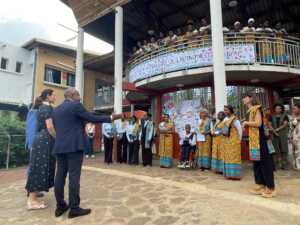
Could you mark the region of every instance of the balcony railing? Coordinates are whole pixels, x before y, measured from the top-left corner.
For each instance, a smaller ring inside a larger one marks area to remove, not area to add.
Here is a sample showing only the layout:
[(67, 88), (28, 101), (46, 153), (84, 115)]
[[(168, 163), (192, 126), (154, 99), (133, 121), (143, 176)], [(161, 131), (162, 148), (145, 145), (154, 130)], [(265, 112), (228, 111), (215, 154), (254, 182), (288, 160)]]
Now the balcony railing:
[[(208, 36), (196, 37), (192, 39), (184, 39), (178, 40), (171, 45), (167, 46), (162, 46), (142, 54), (137, 55), (131, 58), (128, 63), (128, 73), (129, 81), (132, 82), (149, 78), (156, 75), (187, 69), (204, 67), (212, 65), (212, 46), (211, 37), (207, 35)], [(274, 37), (268, 34), (260, 33), (228, 33), (224, 35), (225, 64), (229, 65), (233, 65), (237, 64), (242, 65), (251, 65), (255, 64), (270, 65), (275, 65), (296, 68), (300, 68), (300, 39), (289, 37), (284, 38)]]

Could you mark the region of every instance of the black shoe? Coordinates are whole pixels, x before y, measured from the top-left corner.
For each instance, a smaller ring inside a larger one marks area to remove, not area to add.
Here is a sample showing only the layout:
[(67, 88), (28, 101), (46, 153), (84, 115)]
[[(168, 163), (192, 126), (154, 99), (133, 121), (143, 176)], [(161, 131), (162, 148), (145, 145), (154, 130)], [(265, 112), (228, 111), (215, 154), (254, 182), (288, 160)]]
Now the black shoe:
[(68, 212), (69, 206), (67, 204), (62, 208), (57, 208), (55, 211), (55, 216), (58, 217), (62, 216), (67, 210)]
[(68, 217), (69, 218), (74, 218), (87, 215), (91, 213), (91, 209), (85, 209), (80, 208), (76, 209), (70, 210)]

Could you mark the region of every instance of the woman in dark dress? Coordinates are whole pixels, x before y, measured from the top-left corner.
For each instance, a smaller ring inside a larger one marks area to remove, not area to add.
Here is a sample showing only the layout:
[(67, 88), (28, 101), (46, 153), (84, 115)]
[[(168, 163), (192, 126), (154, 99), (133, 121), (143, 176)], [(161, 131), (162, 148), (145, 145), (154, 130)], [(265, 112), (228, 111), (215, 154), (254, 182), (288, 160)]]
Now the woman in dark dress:
[(268, 125), (269, 125), (271, 132), (271, 137), (273, 145), (275, 149), (276, 153), (273, 157), (276, 164), (276, 169), (284, 169), (282, 170), (288, 169), (289, 165), (288, 160), (288, 145), (289, 125), (289, 120), (288, 116), (285, 112), (285, 109), (283, 104), (275, 104), (273, 107), (274, 113), (270, 116)]
[(47, 208), (45, 204), (38, 201), (37, 198), (36, 193), (41, 192), (48, 192), (49, 188), (53, 187), (54, 183), (55, 165), (55, 159), (52, 153), (53, 143), (54, 145), (55, 132), (52, 121), (51, 116), (53, 109), (51, 105), (55, 102), (55, 96), (53, 90), (47, 89), (42, 92), (40, 98), (39, 96), (40, 102), (38, 107), (37, 118), (37, 129), (38, 131), (34, 139), (32, 148), (29, 168), (29, 172), (26, 185), (26, 189), (29, 194), (27, 205), (28, 209), (31, 210), (42, 209)]
[(253, 162), (253, 166), (254, 176), (256, 185), (252, 190), (251, 188), (251, 193), (259, 195), (266, 198), (271, 198), (276, 196), (274, 180), (273, 168), (274, 168), (272, 157), (270, 153), (267, 145), (267, 141), (265, 136), (263, 120), (263, 114), (262, 110), (261, 105), (259, 105), (256, 99), (256, 95), (253, 93), (247, 93), (243, 98), (243, 103), (248, 107), (247, 116), (247, 121), (244, 121), (242, 125), (244, 129), (248, 129), (249, 139), (250, 160), (254, 161)]

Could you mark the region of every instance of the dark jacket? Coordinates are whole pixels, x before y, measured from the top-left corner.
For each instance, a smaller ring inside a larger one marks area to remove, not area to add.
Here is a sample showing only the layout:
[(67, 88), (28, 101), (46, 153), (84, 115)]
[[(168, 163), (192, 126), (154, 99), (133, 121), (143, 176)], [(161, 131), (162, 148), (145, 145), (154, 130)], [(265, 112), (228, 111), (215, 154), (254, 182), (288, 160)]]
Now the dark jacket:
[(55, 154), (68, 153), (80, 151), (83, 151), (86, 146), (85, 144), (86, 140), (85, 135), (85, 122), (91, 122), (95, 123), (98, 122), (103, 123), (105, 122), (110, 123), (112, 119), (108, 116), (102, 116), (94, 115), (86, 110), (82, 104), (78, 102), (67, 100), (65, 100), (62, 104), (55, 108), (52, 115), (54, 126), (56, 133), (56, 138), (54, 147), (53, 152)]

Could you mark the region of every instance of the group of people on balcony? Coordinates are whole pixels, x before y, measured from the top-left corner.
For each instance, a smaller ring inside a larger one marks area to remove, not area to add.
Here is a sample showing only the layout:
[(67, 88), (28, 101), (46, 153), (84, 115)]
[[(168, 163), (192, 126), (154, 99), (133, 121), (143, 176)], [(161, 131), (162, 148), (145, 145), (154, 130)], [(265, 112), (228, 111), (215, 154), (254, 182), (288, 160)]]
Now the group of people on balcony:
[[(247, 25), (243, 27), (240, 21), (236, 21), (231, 29), (223, 26), (224, 37), (224, 41), (233, 44), (255, 43), (257, 37), (258, 39), (257, 43), (257, 57), (259, 62), (268, 63), (286, 63), (288, 59), (286, 52), (284, 39), (288, 34), (279, 21), (273, 29), (268, 20), (256, 27), (254, 18), (250, 18)], [(136, 46), (133, 47), (130, 59), (130, 62), (134, 62), (136, 58), (151, 54), (152, 55), (160, 54), (167, 50), (168, 51), (178, 51), (189, 48), (204, 47), (211, 44), (210, 38), (211, 30), (211, 26), (204, 17), (201, 21), (200, 26), (195, 25), (193, 20), (188, 21), (185, 29), (181, 28), (177, 28), (176, 31), (170, 30), (166, 35), (162, 32), (149, 31), (150, 40), (138, 41)], [(270, 42), (269, 38), (274, 38), (274, 40)]]

